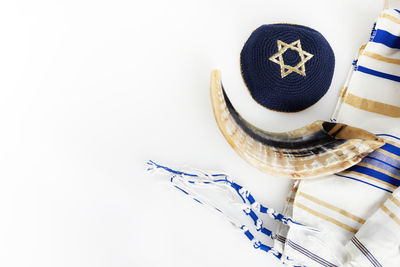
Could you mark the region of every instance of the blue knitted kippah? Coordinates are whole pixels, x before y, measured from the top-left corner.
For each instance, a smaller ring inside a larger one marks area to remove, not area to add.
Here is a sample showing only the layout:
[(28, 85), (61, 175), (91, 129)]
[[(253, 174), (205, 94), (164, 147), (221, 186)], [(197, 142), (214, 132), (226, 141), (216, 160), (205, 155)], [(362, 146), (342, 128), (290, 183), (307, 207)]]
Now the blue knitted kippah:
[(303, 110), (317, 102), (329, 89), (333, 75), (335, 60), (333, 51), (326, 39), (317, 31), (305, 26), (288, 24), (274, 24), (260, 26), (250, 36), (243, 48), (240, 56), (242, 76), (245, 83), (255, 101), (268, 109), (285, 112), (294, 112)]

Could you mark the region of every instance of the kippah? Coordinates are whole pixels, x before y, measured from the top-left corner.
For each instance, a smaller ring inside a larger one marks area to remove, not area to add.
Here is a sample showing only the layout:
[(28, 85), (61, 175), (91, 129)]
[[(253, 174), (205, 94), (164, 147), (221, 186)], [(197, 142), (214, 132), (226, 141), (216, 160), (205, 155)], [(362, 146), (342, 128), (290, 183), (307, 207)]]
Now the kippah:
[(254, 31), (244, 45), (240, 56), (242, 77), (251, 95), (256, 102), (269, 109), (284, 112), (295, 112), (303, 110), (317, 102), (329, 89), (333, 75), (335, 60), (333, 51), (326, 39), (319, 32), (306, 26), (287, 24), (272, 24), (261, 26)]

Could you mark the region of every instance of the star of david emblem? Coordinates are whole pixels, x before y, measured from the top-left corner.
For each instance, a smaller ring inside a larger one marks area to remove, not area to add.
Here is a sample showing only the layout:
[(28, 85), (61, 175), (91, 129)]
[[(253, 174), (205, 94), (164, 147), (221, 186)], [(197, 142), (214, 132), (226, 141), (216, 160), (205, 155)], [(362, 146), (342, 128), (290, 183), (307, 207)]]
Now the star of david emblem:
[[(278, 52), (269, 58), (269, 60), (275, 63), (280, 65), (281, 69), (281, 77), (283, 78), (293, 72), (297, 73), (303, 76), (307, 76), (306, 75), (305, 63), (313, 57), (313, 54), (307, 52), (302, 49), (300, 40), (295, 41), (289, 44), (286, 43), (280, 40), (277, 40)], [(295, 66), (286, 65), (283, 58), (283, 54), (289, 49), (297, 51), (300, 57), (301, 61)]]

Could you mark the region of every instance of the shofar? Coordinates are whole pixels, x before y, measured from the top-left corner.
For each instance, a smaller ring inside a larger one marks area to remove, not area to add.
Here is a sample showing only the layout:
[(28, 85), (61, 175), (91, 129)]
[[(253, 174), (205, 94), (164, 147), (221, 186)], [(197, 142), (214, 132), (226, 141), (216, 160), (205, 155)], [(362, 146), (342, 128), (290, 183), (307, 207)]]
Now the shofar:
[(275, 176), (298, 179), (299, 178), (314, 178), (339, 172), (357, 164), (364, 157), (376, 149), (384, 145), (384, 141), (373, 134), (361, 129), (338, 123), (318, 121), (299, 129), (282, 133), (267, 132), (255, 127), (243, 119), (233, 107), (224, 90), (221, 83), (220, 71), (214, 70), (211, 75), (211, 101), (216, 121), (220, 130), (228, 142), (239, 155), (251, 165), (265, 172)]

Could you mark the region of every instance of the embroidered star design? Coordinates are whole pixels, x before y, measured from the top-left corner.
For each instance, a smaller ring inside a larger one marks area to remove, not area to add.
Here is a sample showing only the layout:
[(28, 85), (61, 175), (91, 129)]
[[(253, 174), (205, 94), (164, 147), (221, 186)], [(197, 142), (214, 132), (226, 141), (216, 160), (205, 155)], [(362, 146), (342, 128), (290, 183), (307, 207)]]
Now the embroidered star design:
[[(313, 57), (312, 54), (307, 52), (302, 49), (300, 40), (295, 41), (289, 44), (286, 43), (280, 40), (277, 40), (278, 52), (269, 58), (272, 62), (280, 65), (281, 69), (281, 77), (283, 78), (290, 74), (290, 73), (295, 72), (303, 76), (306, 76), (305, 63)], [(301, 61), (295, 66), (286, 65), (283, 59), (283, 54), (289, 49), (297, 51), (300, 57)]]

